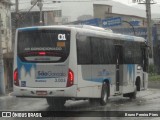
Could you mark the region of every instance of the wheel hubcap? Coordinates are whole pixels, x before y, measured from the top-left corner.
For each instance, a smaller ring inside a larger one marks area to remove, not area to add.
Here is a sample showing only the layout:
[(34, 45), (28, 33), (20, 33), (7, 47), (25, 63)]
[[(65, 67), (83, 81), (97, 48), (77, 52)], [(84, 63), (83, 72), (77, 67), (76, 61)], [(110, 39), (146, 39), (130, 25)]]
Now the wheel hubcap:
[(103, 101), (106, 102), (107, 98), (107, 93), (104, 89)]

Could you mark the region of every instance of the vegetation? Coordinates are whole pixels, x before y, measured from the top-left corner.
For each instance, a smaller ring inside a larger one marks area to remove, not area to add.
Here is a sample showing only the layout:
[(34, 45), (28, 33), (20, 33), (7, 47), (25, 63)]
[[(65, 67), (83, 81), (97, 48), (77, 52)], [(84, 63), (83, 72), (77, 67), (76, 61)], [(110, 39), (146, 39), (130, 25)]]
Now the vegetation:
[(158, 74), (156, 72), (156, 68), (154, 64), (150, 64), (149, 67), (149, 75), (151, 75), (152, 76)]
[(160, 81), (160, 75), (149, 75), (149, 81)]
[(152, 64), (150, 65), (149, 66), (149, 80), (152, 81), (160, 81), (160, 75), (157, 74), (156, 70), (156, 66)]

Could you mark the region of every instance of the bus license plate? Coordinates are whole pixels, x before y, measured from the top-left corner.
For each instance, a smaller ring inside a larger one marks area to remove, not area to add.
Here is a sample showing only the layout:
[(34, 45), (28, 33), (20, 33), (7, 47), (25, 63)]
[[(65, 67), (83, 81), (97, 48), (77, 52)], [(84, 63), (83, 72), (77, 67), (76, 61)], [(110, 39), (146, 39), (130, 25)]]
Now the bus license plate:
[(47, 95), (47, 91), (36, 91), (36, 94), (39, 95)]

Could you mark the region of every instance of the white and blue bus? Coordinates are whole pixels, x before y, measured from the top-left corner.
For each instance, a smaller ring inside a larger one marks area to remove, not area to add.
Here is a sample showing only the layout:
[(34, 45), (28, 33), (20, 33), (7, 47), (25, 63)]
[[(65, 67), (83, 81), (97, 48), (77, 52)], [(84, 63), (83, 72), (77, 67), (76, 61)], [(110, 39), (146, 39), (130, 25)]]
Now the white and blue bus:
[(14, 56), (14, 95), (20, 97), (41, 97), (46, 98), (49, 105), (58, 106), (63, 106), (66, 100), (73, 99), (88, 99), (91, 101), (98, 100), (102, 106), (106, 104), (109, 97), (116, 95), (122, 95), (125, 97), (136, 98), (136, 91), (139, 91), (143, 89), (147, 89), (148, 83), (148, 75), (147, 71), (148, 63), (148, 58), (146, 42), (143, 38), (139, 37), (124, 35), (120, 34), (116, 34), (111, 31), (96, 27), (84, 25), (78, 26), (42, 26), (21, 28), (17, 29), (16, 34)]

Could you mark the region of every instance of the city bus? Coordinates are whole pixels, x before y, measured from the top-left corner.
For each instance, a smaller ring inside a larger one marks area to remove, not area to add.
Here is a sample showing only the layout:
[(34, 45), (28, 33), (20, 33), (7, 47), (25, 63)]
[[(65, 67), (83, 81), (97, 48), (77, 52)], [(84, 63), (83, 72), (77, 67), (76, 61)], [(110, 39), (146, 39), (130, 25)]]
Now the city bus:
[(75, 99), (73, 100), (88, 99), (91, 103), (96, 100), (102, 105), (106, 105), (110, 96), (122, 95), (123, 97), (136, 98), (136, 92), (147, 88), (148, 84), (148, 55), (146, 42), (144, 38), (132, 36), (113, 33), (111, 30), (103, 29), (103, 28), (85, 25), (58, 25), (56, 26), (40, 26), (32, 27), (18, 28), (16, 32), (15, 42), (13, 75), (14, 93), (15, 96), (20, 97), (46, 98), (47, 102), (50, 106), (59, 107), (64, 106), (66, 100)]

